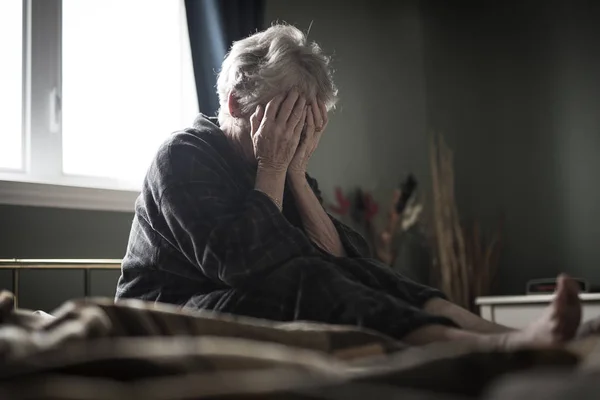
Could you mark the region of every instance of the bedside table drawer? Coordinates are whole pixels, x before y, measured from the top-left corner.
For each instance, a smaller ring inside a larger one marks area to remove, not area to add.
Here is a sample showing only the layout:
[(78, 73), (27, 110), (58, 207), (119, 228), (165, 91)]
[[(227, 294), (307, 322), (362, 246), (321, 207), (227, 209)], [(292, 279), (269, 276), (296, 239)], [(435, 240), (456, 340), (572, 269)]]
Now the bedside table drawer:
[(541, 304), (536, 304), (534, 305), (510, 305), (496, 306), (492, 308), (493, 321), (495, 323), (517, 329), (524, 328), (540, 317), (547, 305)]

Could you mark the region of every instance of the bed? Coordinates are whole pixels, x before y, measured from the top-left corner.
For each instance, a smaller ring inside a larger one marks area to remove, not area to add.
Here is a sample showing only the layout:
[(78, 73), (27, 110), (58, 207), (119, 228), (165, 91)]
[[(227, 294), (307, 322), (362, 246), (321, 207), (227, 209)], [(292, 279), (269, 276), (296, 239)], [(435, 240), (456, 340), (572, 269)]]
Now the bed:
[(507, 352), (461, 343), (443, 343), (420, 347), (408, 347), (378, 333), (352, 327), (324, 325), (305, 322), (279, 323), (205, 311), (197, 312), (185, 311), (173, 306), (129, 300), (114, 304), (111, 299), (86, 299), (67, 302), (50, 314), (14, 308), (14, 296), (9, 292), (1, 292), (0, 300), (0, 399), (159, 399), (164, 400), (210, 398), (313, 399), (435, 399), (444, 400), (473, 398), (494, 400), (539, 398), (562, 400), (597, 398), (600, 391), (600, 339), (592, 336), (560, 348), (533, 348)]

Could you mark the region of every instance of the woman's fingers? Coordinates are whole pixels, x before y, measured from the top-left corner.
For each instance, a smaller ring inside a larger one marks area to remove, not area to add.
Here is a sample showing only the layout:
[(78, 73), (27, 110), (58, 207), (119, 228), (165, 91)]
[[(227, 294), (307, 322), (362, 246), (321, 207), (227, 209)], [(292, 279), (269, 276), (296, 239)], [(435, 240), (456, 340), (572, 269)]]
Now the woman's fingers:
[(314, 133), (315, 129), (315, 118), (312, 106), (308, 106), (310, 107), (307, 107), (307, 112), (306, 125), (307, 135), (311, 136), (312, 137)]
[(284, 98), (282, 94), (276, 96), (267, 104), (265, 112), (265, 117), (270, 120), (275, 120), (277, 116), (280, 106)]
[(303, 122), (306, 118), (306, 111), (304, 110), (305, 111), (301, 111), (301, 120), (291, 129), (289, 130), (291, 131), (293, 135), (291, 139), (293, 148), (295, 149), (294, 152), (295, 154), (298, 150), (299, 146), (302, 146), (304, 140), (302, 136), (303, 132), (303, 127), (304, 123)]
[(316, 134), (315, 129), (315, 121), (313, 109), (311, 105), (310, 105), (306, 107), (307, 109), (307, 114), (305, 126), (305, 132), (306, 148), (307, 154), (309, 157), (312, 152), (314, 147), (314, 143)]
[(323, 102), (319, 100), (318, 102), (321, 113), (321, 115), (323, 119), (322, 130), (324, 130), (328, 123), (328, 116), (327, 109), (324, 103), (325, 102)]
[(312, 107), (308, 107), (307, 114), (307, 129), (310, 133), (311, 139), (314, 135), (316, 126), (316, 121), (315, 117), (314, 108), (311, 106)]
[(312, 112), (314, 119), (314, 123), (316, 131), (319, 132), (322, 130), (323, 126), (323, 119), (319, 104), (316, 100), (313, 100), (311, 104)]
[(320, 140), (321, 134), (322, 136), (323, 129), (319, 130), (318, 125), (315, 121), (316, 121), (314, 114), (312, 106), (309, 110), (309, 114), (310, 114), (312, 119), (311, 123), (312, 127), (312, 134), (310, 148), (309, 150), (311, 155), (316, 149)]
[(257, 108), (256, 112), (257, 116), (259, 122), (262, 122), (262, 120), (264, 117), (265, 113), (265, 109), (263, 105), (258, 105)]
[(250, 120), (251, 126), (251, 132), (252, 136), (256, 133), (259, 127), (262, 122), (265, 112), (265, 110), (263, 106), (262, 105), (258, 105), (255, 111), (252, 115)]
[(295, 106), (300, 97), (299, 93), (296, 89), (292, 89), (287, 95), (283, 101), (280, 106), (276, 117), (278, 122), (279, 123), (284, 124), (287, 122), (295, 108)]
[(301, 118), (299, 122), (295, 127), (294, 130), (294, 134), (297, 135), (302, 135), (306, 121), (307, 117), (307, 107), (304, 107)]
[(287, 121), (288, 125), (294, 128), (302, 121), (302, 116), (304, 111), (306, 107), (306, 100), (304, 96), (300, 96), (296, 102), (292, 111)]

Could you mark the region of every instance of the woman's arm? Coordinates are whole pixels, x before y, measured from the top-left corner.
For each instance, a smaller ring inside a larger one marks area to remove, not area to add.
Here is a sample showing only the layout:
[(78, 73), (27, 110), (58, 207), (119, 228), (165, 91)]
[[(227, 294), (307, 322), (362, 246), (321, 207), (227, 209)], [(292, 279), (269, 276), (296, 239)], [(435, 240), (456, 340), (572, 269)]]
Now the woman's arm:
[(229, 188), (227, 183), (209, 183), (205, 181), (170, 188), (163, 195), (159, 206), (160, 218), (152, 223), (155, 228), (176, 250), (214, 282), (235, 288), (256, 280), (288, 261), (297, 258), (317, 255), (317, 251), (301, 230), (290, 224), (270, 196), (259, 190), (252, 190), (246, 196), (242, 197)]
[(323, 208), (318, 186), (315, 180), (306, 175), (306, 170), (311, 156), (316, 149), (327, 124), (327, 109), (322, 102), (313, 99), (311, 103), (307, 106), (307, 110), (302, 139), (288, 168), (288, 180), (300, 214), (305, 232), (319, 247), (335, 256), (370, 257), (370, 250), (368, 244), (359, 234), (329, 215)]
[(288, 175), (290, 187), (300, 214), (305, 232), (311, 240), (323, 250), (337, 257), (341, 257), (347, 255), (339, 235), (332, 221), (323, 208), (320, 202), (308, 182), (304, 173), (292, 173)]
[(276, 96), (265, 108), (259, 107), (251, 119), (253, 143), (258, 166), (254, 189), (247, 193), (237, 184), (233, 174), (237, 173), (235, 155), (224, 150), (217, 150), (215, 135), (203, 137), (185, 136), (179, 141), (175, 141), (155, 161), (155, 187), (164, 187), (157, 200), (158, 216), (150, 223), (172, 246), (213, 281), (235, 287), (246, 284), (253, 279), (258, 279), (269, 271), (294, 258), (315, 255), (317, 251), (303, 233), (288, 222), (281, 212), (281, 207), (287, 168), (295, 152), (305, 115), (305, 100), (293, 91), (286, 96)]
[(345, 249), (338, 233), (334, 225), (307, 181), (306, 174), (306, 169), (310, 158), (317, 147), (321, 136), (327, 123), (327, 111), (323, 103), (313, 99), (312, 103), (308, 105), (302, 133), (302, 140), (297, 149), (287, 171), (291, 190), (301, 218), (304, 230), (313, 242), (323, 250), (337, 257), (341, 257), (346, 255)]

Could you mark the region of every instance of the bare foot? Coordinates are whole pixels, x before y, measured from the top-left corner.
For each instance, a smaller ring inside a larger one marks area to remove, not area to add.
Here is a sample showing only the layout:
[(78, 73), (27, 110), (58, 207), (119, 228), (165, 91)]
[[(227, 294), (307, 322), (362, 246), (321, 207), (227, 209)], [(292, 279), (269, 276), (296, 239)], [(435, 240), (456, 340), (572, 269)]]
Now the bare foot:
[(582, 311), (579, 296), (579, 285), (571, 278), (563, 274), (558, 277), (558, 283), (555, 297), (552, 302), (547, 308), (541, 318), (534, 322), (527, 328), (523, 330), (506, 334), (503, 341), (507, 348), (511, 348), (524, 346), (539, 345), (543, 346), (564, 343), (574, 338), (581, 321), (581, 315)]

